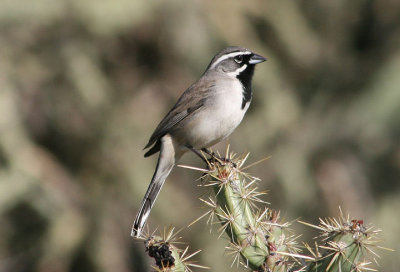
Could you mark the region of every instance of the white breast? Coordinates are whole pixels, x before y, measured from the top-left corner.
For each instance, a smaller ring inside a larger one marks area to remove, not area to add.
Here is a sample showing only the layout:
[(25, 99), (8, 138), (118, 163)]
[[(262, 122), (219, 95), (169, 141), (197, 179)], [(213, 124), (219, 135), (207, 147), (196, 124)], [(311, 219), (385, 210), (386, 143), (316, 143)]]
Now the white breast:
[(251, 102), (247, 102), (244, 108), (242, 110), (243, 92), (243, 88), (241, 84), (238, 80), (234, 80), (228, 79), (220, 82), (216, 89), (216, 91), (210, 100), (188, 124), (187, 138), (192, 146), (198, 149), (211, 146), (229, 136), (240, 123)]

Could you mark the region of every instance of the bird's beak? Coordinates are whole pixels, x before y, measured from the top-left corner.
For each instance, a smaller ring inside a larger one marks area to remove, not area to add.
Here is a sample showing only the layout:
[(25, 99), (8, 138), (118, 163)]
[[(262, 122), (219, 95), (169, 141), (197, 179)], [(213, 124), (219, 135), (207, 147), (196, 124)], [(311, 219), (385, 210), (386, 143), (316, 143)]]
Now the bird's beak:
[(262, 56), (257, 54), (253, 54), (250, 59), (249, 62), (249, 64), (256, 64), (266, 61), (267, 59), (263, 57)]

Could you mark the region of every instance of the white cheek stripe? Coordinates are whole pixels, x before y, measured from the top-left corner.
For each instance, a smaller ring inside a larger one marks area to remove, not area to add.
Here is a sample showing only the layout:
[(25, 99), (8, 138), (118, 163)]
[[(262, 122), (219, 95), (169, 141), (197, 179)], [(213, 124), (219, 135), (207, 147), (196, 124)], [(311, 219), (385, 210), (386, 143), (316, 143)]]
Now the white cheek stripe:
[(253, 53), (249, 51), (244, 51), (246, 52), (236, 52), (224, 55), (219, 58), (214, 62), (210, 68), (211, 69), (215, 68), (217, 64), (218, 64), (224, 60), (226, 59), (240, 55), (249, 55)]
[(230, 72), (226, 74), (233, 77), (239, 76), (238, 75), (247, 68), (247, 64), (244, 64), (244, 65), (233, 72)]

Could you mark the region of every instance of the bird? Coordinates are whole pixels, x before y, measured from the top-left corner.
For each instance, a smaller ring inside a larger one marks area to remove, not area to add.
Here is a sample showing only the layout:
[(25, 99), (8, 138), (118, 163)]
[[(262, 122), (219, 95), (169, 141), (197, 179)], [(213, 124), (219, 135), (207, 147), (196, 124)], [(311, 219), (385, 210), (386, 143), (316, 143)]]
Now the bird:
[(211, 152), (207, 149), (229, 136), (241, 122), (252, 100), (252, 79), (256, 64), (263, 63), (267, 59), (243, 47), (231, 46), (224, 49), (214, 56), (201, 77), (187, 89), (183, 93), (171, 109), (157, 126), (144, 149), (150, 148), (143, 157), (148, 157), (159, 152), (156, 168), (132, 227), (131, 236), (139, 238), (156, 199), (167, 177), (177, 162), (185, 152), (190, 151), (203, 158), (201, 151), (211, 155)]

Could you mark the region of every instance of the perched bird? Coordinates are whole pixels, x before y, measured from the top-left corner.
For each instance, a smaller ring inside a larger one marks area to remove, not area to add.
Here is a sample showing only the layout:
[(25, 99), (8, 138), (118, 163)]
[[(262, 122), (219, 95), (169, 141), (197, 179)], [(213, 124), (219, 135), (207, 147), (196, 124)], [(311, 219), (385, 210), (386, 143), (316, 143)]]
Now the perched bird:
[(200, 150), (210, 154), (207, 149), (230, 135), (240, 123), (250, 104), (252, 97), (251, 81), (256, 64), (264, 62), (265, 58), (243, 47), (232, 46), (221, 51), (213, 58), (202, 76), (184, 92), (177, 102), (158, 125), (145, 148), (150, 148), (144, 156), (147, 157), (160, 152), (155, 172), (153, 176), (133, 225), (131, 236), (139, 237), (153, 205), (165, 181), (175, 164), (186, 151), (191, 150), (201, 157)]

